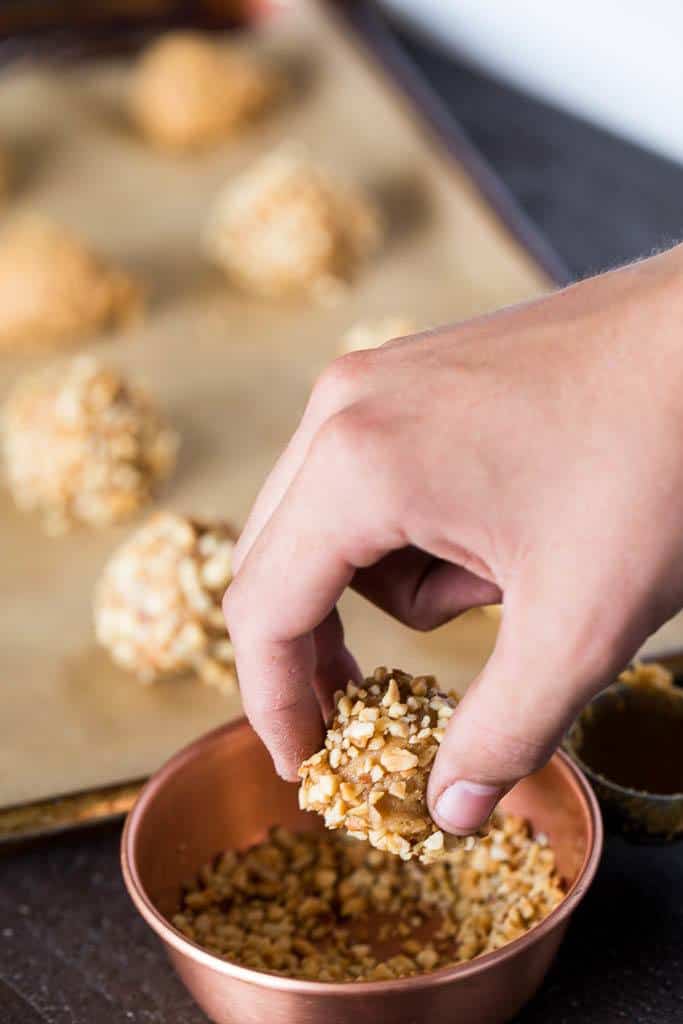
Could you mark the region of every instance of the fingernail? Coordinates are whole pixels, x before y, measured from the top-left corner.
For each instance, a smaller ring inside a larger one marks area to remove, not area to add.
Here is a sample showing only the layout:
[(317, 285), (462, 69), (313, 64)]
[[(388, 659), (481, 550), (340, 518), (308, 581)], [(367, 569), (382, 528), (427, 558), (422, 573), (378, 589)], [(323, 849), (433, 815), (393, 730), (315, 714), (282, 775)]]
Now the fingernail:
[(448, 832), (454, 834), (468, 834), (477, 830), (488, 818), (502, 795), (502, 791), (500, 787), (463, 780), (458, 780), (446, 789), (437, 800), (435, 811), (439, 824)]

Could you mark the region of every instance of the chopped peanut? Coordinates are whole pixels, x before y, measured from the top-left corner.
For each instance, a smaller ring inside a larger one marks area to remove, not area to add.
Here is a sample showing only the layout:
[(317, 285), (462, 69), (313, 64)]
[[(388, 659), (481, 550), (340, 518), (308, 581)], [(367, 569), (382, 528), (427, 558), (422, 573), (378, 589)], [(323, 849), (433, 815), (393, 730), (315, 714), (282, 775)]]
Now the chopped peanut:
[(494, 820), (490, 833), (479, 840), (476, 849), (457, 848), (437, 863), (408, 862), (336, 833), (308, 833), (296, 835), (277, 827), (267, 840), (241, 853), (230, 851), (201, 868), (197, 881), (186, 890), (173, 923), (180, 932), (217, 956), (257, 970), (300, 978), (329, 982), (383, 980), (412, 976), (476, 957), (497, 948), (528, 931), (558, 905), (564, 895), (551, 849), (532, 838), (526, 824), (517, 817)]

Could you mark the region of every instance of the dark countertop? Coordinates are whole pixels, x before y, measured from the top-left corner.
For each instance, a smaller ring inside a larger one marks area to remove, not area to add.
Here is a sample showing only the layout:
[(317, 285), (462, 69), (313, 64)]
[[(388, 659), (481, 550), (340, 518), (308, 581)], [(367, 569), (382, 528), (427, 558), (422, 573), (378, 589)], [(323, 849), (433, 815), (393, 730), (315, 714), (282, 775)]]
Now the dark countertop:
[[(157, 942), (134, 911), (123, 888), (118, 863), (119, 828), (106, 827), (0, 853), (0, 1024), (105, 1024), (128, 1021), (149, 1024), (199, 1024), (204, 1020), (172, 973)], [(646, 253), (683, 235), (683, 169), (513, 92), (432, 51), (428, 45), (412, 43), (409, 48), (496, 170), (578, 277)], [(683, 1020), (683, 919), (681, 847), (634, 847), (610, 838), (597, 881), (574, 920), (557, 963), (537, 997), (515, 1024), (672, 1024)]]

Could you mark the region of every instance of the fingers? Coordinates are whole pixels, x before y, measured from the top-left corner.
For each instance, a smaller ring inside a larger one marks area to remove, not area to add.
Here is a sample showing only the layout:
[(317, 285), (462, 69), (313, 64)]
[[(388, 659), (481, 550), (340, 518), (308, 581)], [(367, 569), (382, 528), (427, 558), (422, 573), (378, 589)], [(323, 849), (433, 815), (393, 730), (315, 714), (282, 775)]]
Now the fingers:
[[(322, 714), (313, 688), (317, 677), (321, 694), (329, 690), (330, 678), (343, 679), (351, 666), (339, 630), (335, 636), (334, 606), (357, 568), (371, 563), (405, 542), (387, 514), (393, 507), (384, 470), (388, 462), (373, 451), (372, 433), (355, 414), (342, 413), (319, 431), (304, 463), (287, 492), (250, 549), (225, 597), (224, 608), (235, 655), (246, 713), (271, 752), (277, 770), (286, 778), (295, 778), (299, 763), (320, 745), (323, 731)], [(315, 631), (328, 619), (326, 629), (317, 632), (318, 650)]]
[(365, 352), (349, 354), (333, 362), (321, 375), (314, 387), (298, 428), (263, 485), (245, 524), (233, 555), (233, 572), (237, 573), (249, 550), (279, 504), (303, 464), (312, 442), (322, 424), (353, 402), (359, 399), (366, 387), (365, 380), (369, 361)]
[(352, 588), (398, 620), (415, 629), (431, 630), (449, 621), (467, 609), (501, 601), (501, 591), (497, 586), (460, 567), (443, 561), (413, 547), (389, 553), (375, 565), (357, 572), (352, 582)]
[[(478, 679), (472, 684), (452, 718), (441, 745), (430, 777), (428, 801), (432, 815), (442, 829), (455, 834), (467, 834), (477, 830), (486, 820), (500, 799), (518, 780), (541, 767), (551, 755), (582, 705), (619, 670), (621, 653), (613, 646), (613, 662), (592, 660), (584, 643), (590, 620), (576, 621), (577, 612), (549, 594), (546, 602), (522, 604), (506, 594), (506, 612), (495, 651)], [(604, 652), (611, 647), (606, 640)]]
[(344, 689), (349, 681), (361, 684), (362, 674), (355, 660), (345, 645), (343, 626), (336, 607), (315, 631), (314, 636), (316, 659), (315, 675), (313, 684), (320, 708), (323, 721), (330, 722), (334, 709), (333, 695), (336, 690)]

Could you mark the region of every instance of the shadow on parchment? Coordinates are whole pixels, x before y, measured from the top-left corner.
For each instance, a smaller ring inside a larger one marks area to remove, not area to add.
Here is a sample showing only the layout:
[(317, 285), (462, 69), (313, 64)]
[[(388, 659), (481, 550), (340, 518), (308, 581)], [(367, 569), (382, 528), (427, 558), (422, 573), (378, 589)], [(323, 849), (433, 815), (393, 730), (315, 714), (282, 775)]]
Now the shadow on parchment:
[(378, 205), (385, 224), (385, 237), (383, 249), (387, 251), (399, 246), (408, 238), (413, 235), (429, 222), (431, 211), (430, 202), (425, 184), (418, 174), (402, 173), (371, 183), (368, 191)]

